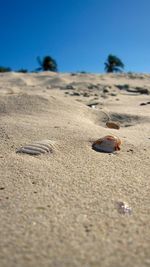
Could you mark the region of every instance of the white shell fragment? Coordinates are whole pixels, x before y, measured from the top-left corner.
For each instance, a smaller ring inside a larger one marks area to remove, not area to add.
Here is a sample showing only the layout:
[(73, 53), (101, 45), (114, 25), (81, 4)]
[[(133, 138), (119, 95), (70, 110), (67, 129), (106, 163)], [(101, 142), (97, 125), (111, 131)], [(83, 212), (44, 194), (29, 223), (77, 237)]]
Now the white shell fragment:
[(117, 202), (117, 209), (120, 214), (129, 214), (129, 216), (132, 212), (131, 206), (130, 208), (129, 206), (126, 202), (120, 201), (121, 202)]
[(46, 153), (52, 153), (53, 151), (54, 145), (54, 141), (48, 140), (43, 140), (41, 141), (36, 141), (28, 145), (23, 146), (16, 150), (16, 153), (24, 153), (32, 155), (38, 155)]

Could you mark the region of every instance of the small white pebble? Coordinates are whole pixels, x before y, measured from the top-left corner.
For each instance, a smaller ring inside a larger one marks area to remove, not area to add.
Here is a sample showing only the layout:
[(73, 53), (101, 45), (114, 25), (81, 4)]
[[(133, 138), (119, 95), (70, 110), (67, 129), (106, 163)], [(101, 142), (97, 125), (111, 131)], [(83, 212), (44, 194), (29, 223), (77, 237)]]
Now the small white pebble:
[(129, 216), (132, 212), (131, 206), (130, 208), (129, 206), (126, 202), (120, 201), (121, 202), (117, 202), (117, 209), (120, 214), (129, 214)]

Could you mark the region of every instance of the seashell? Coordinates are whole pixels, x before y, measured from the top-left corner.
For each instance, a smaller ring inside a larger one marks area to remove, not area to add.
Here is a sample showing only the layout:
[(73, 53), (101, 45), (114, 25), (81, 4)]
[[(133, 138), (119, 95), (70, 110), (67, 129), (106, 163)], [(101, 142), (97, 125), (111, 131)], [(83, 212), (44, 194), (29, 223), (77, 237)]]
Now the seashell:
[(49, 140), (43, 140), (41, 141), (36, 141), (28, 145), (23, 146), (16, 150), (16, 153), (24, 153), (32, 155), (38, 155), (46, 153), (51, 153), (53, 152), (54, 144), (56, 142)]
[(106, 125), (108, 128), (116, 129), (120, 129), (120, 123), (118, 122), (112, 121), (108, 121), (107, 120)]
[(121, 201), (116, 203), (117, 205), (117, 209), (120, 214), (129, 214), (129, 216), (132, 212), (131, 206), (130, 208), (129, 205), (125, 202)]
[(117, 136), (113, 135), (109, 135), (107, 136), (106, 136), (97, 140), (93, 143), (92, 148), (97, 151), (102, 152), (111, 153), (115, 151), (120, 150), (121, 141)]

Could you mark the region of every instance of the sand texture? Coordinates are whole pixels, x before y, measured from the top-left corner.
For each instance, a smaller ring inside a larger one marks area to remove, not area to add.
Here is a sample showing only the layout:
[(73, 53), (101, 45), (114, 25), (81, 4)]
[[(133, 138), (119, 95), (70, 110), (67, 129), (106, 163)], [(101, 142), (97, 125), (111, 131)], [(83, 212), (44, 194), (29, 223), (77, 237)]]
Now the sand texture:
[[(67, 73), (32, 73), (26, 74), (12, 73), (0, 74), (0, 267), (127, 267), (139, 267), (150, 266), (150, 74), (101, 74)], [(122, 140), (121, 150), (114, 153), (103, 153), (92, 150), (92, 143), (103, 136), (115, 134)], [(38, 155), (31, 155), (24, 153), (16, 153), (16, 150), (27, 145), (32, 145), (43, 140), (50, 140), (52, 145), (48, 151), (42, 147)], [(107, 118), (120, 123), (120, 129), (110, 129), (106, 127)], [(126, 202), (130, 209), (129, 213), (121, 213), (117, 205), (119, 201)]]

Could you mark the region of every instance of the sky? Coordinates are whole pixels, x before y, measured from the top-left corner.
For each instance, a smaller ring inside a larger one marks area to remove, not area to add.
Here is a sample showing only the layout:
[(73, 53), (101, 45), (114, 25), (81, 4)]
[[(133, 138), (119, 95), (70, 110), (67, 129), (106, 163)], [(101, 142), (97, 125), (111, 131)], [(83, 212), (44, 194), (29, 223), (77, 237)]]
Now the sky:
[(59, 72), (68, 72), (85, 71), (95, 73), (100, 73), (104, 72), (104, 63), (110, 53), (117, 56), (125, 63), (125, 72), (150, 72), (150, 0), (0, 0), (0, 66), (10, 67), (13, 71), (23, 68), (30, 71), (34, 70), (38, 67), (37, 56), (43, 57), (49, 55), (55, 59), (58, 65)]

